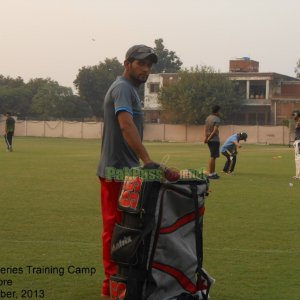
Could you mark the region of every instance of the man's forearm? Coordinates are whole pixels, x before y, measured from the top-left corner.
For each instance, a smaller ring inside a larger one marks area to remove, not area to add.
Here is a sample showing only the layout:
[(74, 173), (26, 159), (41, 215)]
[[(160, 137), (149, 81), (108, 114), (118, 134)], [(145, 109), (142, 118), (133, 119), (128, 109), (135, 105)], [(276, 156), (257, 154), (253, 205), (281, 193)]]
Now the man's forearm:
[(134, 124), (129, 126), (122, 129), (123, 137), (130, 147), (143, 162), (145, 164), (151, 162), (150, 156), (149, 155), (141, 140), (137, 129)]
[(145, 164), (146, 164), (152, 161), (146, 149), (142, 143), (141, 137), (135, 124), (133, 121), (132, 117), (129, 113), (125, 112), (123, 112), (118, 115), (118, 119), (123, 136), (125, 140), (130, 147), (143, 162)]
[(208, 141), (218, 133), (218, 127), (214, 127), (213, 131), (211, 133), (207, 138), (207, 142)]

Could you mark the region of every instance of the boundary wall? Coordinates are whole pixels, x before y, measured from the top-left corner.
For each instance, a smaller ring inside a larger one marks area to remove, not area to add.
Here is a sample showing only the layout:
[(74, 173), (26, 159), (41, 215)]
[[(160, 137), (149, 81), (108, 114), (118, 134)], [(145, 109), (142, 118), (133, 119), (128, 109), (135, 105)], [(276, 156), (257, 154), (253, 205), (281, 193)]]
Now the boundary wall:
[[(87, 139), (101, 139), (103, 128), (103, 122), (80, 122), (58, 121), (29, 121), (31, 120), (21, 121), (17, 120), (16, 123), (15, 136), (48, 137), (78, 138)], [(220, 138), (222, 143), (231, 135), (238, 132), (244, 131), (248, 133), (248, 143), (271, 144), (290, 144), (292, 137), (289, 128), (285, 126), (249, 126), (227, 125), (220, 125)], [(144, 129), (144, 140), (149, 141), (189, 142), (203, 142), (204, 138), (204, 125), (185, 125), (163, 124), (145, 124)], [(0, 133), (4, 132), (5, 120), (0, 121)]]

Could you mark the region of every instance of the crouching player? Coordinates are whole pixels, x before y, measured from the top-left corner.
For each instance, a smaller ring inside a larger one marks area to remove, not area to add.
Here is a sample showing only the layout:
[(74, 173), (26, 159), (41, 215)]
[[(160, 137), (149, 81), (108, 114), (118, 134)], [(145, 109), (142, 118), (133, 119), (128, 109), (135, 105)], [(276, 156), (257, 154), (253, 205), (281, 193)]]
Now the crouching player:
[(246, 132), (239, 132), (241, 133), (234, 134), (228, 138), (222, 146), (221, 148), (221, 152), (226, 158), (227, 159), (223, 169), (223, 173), (224, 172), (228, 174), (233, 175), (234, 169), (236, 164), (237, 156), (237, 149), (242, 147), (239, 141), (242, 140), (246, 141), (248, 136)]

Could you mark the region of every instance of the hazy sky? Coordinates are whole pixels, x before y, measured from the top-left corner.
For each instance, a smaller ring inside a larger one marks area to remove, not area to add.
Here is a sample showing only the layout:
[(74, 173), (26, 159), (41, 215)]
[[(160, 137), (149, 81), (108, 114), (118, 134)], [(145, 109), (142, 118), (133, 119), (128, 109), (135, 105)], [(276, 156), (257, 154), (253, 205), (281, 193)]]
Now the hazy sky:
[(155, 39), (162, 38), (166, 48), (176, 52), (185, 67), (200, 65), (209, 65), (222, 72), (228, 72), (229, 59), (246, 56), (260, 62), (260, 72), (275, 72), (291, 76), (295, 76), (294, 69), (300, 56), (300, 0), (153, 0), (149, 1), (137, 0), (0, 0), (0, 74), (13, 77), (21, 76), (27, 82), (30, 78), (49, 77), (65, 86), (73, 87), (73, 82), (80, 68), (84, 66), (96, 65), (107, 58), (117, 57), (123, 63), (125, 53), (131, 45), (143, 43), (153, 47)]

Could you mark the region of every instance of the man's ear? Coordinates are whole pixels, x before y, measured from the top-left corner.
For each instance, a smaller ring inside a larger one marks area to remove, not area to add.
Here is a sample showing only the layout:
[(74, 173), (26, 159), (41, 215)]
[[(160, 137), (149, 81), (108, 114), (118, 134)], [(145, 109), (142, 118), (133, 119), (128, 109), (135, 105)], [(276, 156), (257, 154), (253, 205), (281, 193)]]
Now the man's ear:
[(124, 64), (125, 69), (129, 69), (128, 68), (131, 63), (127, 60), (126, 61), (125, 59)]

